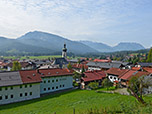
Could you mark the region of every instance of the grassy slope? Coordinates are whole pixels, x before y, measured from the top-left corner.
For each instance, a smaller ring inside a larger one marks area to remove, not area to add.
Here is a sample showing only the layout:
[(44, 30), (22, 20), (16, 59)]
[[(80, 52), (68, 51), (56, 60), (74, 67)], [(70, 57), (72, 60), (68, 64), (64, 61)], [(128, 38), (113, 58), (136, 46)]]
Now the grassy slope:
[[(49, 56), (28, 56), (29, 58), (28, 59), (48, 59), (49, 57), (52, 58), (57, 57), (61, 57), (61, 55), (49, 55), (51, 56), (47, 55)], [(22, 61), (22, 59), (26, 59), (28, 58), (24, 56), (20, 57), (14, 56), (5, 56), (2, 58), (9, 59), (15, 59), (20, 58)]]
[[(102, 107), (108, 107), (106, 108), (121, 110), (120, 108), (121, 106), (120, 105), (122, 102), (127, 105), (131, 106), (134, 105), (138, 105), (135, 107), (141, 110), (145, 110), (147, 108), (143, 107), (140, 107), (139, 105), (133, 97), (129, 96), (121, 95), (117, 94), (99, 93), (94, 92), (96, 91), (79, 90), (75, 90), (70, 92), (59, 93), (54, 95), (50, 95), (42, 98), (28, 101), (17, 103), (1, 106), (0, 107), (0, 114), (45, 114), (43, 113), (50, 114), (54, 114), (55, 111), (56, 113), (57, 114), (72, 114), (72, 111), (74, 107), (76, 110), (76, 114), (77, 114), (80, 112), (84, 112), (88, 109), (92, 108), (95, 109), (99, 109)], [(151, 100), (152, 102), (152, 97), (150, 96), (151, 97), (146, 97), (146, 100), (149, 101)]]

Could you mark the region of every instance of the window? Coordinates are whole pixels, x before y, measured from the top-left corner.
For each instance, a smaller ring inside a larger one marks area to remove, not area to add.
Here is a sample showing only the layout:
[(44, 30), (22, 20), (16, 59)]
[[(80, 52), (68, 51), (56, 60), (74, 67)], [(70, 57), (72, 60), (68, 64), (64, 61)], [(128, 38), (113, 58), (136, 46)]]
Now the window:
[(50, 83), (50, 80), (48, 80), (48, 83)]
[(22, 88), (22, 85), (20, 85), (20, 88)]
[(63, 86), (64, 88), (64, 85)]
[(8, 96), (6, 94), (5, 99), (8, 99)]
[(0, 100), (2, 100), (2, 96), (0, 96)]
[(8, 90), (7, 86), (6, 88), (5, 86), (5, 90)]
[(27, 85), (25, 85), (25, 88), (27, 88)]
[(22, 95), (24, 94), (20, 93), (20, 97), (24, 96)]
[(27, 93), (25, 93), (25, 96), (27, 96)]
[(32, 94), (32, 92), (30, 92), (30, 97)]
[(56, 89), (58, 89), (58, 86), (56, 86)]
[(112, 77), (109, 78), (112, 79)]
[(32, 84), (30, 84), (30, 87), (32, 87)]
[(46, 81), (43, 82), (46, 83)]
[(2, 91), (2, 88), (0, 86), (0, 91)]
[(11, 87), (11, 90), (13, 90), (13, 87)]
[(12, 98), (15, 96), (11, 95), (11, 99)]
[(54, 90), (54, 87), (52, 87), (52, 90)]
[(58, 79), (56, 79), (56, 82), (58, 82)]
[(50, 87), (47, 89), (50, 90)]
[(46, 91), (46, 88), (44, 88), (44, 91)]
[(54, 80), (51, 81), (54, 82)]
[(113, 78), (116, 80), (116, 77)]
[(62, 87), (62, 85), (59, 86)]

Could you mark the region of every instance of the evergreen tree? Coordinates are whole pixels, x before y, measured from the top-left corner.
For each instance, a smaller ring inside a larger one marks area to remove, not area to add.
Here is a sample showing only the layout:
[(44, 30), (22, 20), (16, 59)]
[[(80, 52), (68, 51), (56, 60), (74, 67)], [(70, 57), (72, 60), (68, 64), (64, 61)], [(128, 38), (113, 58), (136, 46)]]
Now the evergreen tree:
[(148, 54), (147, 61), (148, 62), (152, 62), (152, 48), (151, 48)]
[(81, 73), (83, 74), (85, 71), (84, 65), (83, 67), (82, 65), (82, 69)]
[(67, 68), (71, 70), (72, 68), (72, 66), (70, 62), (69, 63), (67, 67)]
[(21, 65), (18, 61), (14, 61), (13, 64), (12, 71), (16, 71), (21, 70)]

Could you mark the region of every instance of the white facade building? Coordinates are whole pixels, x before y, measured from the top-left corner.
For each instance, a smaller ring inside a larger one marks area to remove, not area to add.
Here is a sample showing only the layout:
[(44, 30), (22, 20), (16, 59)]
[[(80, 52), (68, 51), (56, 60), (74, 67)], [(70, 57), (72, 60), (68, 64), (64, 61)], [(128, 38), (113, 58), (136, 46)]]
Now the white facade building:
[(66, 89), (73, 88), (73, 79), (72, 75), (70, 76), (65, 76), (51, 77), (42, 78), (43, 81), (42, 82), (40, 85), (41, 90), (40, 91), (41, 94), (46, 93), (54, 92), (55, 91), (62, 90)]
[(0, 105), (5, 104), (17, 102), (27, 100), (38, 98), (39, 98), (41, 94), (49, 93), (51, 92), (73, 88), (73, 72), (67, 69), (63, 69), (55, 68), (54, 69), (50, 69), (32, 70), (26, 70), (15, 72), (4, 72), (0, 73)]
[(0, 87), (0, 105), (3, 104), (5, 104), (17, 102), (21, 101), (28, 100), (36, 98), (39, 98), (40, 96), (40, 83), (34, 83), (36, 84), (32, 84), (16, 85), (12, 86)]

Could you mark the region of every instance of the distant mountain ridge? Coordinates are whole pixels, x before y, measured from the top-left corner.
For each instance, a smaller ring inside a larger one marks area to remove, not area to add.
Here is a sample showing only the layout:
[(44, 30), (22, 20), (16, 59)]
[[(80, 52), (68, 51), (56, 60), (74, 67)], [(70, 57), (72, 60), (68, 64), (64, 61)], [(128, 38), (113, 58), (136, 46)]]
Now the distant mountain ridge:
[(16, 39), (9, 39), (4, 37), (0, 37), (0, 54), (1, 52), (6, 53), (33, 53), (52, 54), (57, 52), (61, 52), (63, 47), (63, 44), (66, 43), (67, 45), (68, 52), (71, 52), (75, 54), (82, 54), (91, 53), (108, 52), (121, 51), (132, 50), (136, 50), (145, 49), (141, 44), (135, 43), (120, 43), (116, 46), (112, 47), (102, 43), (93, 42), (89, 41), (72, 41), (57, 35), (52, 34), (45, 32), (36, 31), (32, 32), (29, 32), (22, 36)]
[(100, 52), (108, 52), (123, 51), (133, 51), (145, 49), (145, 47), (138, 43), (128, 42), (121, 42), (115, 46), (111, 47), (113, 46), (109, 46), (105, 44), (96, 42), (88, 41), (80, 41), (81, 43), (85, 43), (84, 44), (89, 46), (99, 51)]
[(55, 51), (62, 51), (62, 49), (65, 42), (67, 44), (68, 52), (72, 52), (78, 54), (93, 53), (94, 51), (94, 53), (98, 52), (98, 51), (82, 43), (76, 41), (72, 41), (57, 35), (52, 34), (44, 32), (36, 31), (27, 33), (24, 35), (16, 39), (19, 41), (19, 42), (30, 45), (35, 46), (43, 47), (44, 48), (51, 49)]

